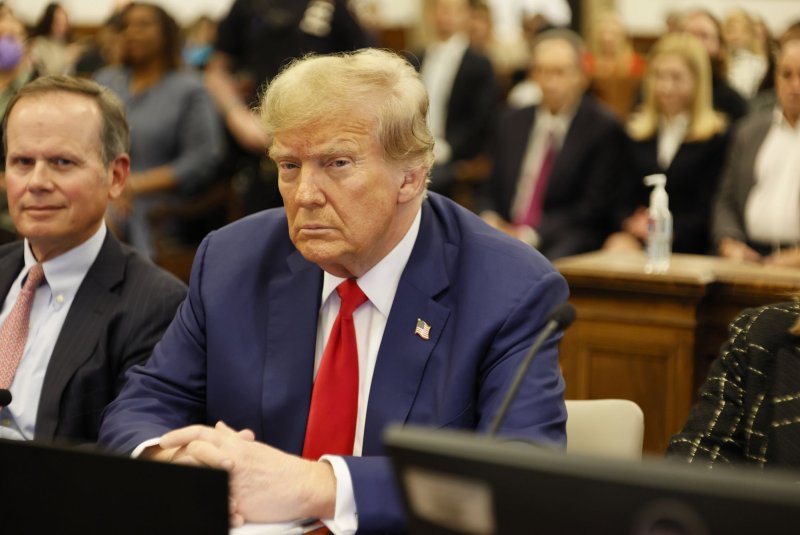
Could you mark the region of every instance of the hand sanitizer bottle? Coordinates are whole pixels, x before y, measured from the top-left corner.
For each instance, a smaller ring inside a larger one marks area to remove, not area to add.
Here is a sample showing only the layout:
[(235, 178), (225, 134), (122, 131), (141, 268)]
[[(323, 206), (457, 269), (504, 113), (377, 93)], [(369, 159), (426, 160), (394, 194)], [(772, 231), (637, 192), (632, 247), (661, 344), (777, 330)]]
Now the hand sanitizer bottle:
[(668, 270), (670, 263), (672, 240), (672, 216), (668, 207), (668, 197), (665, 187), (667, 177), (663, 174), (655, 174), (644, 177), (644, 184), (653, 187), (650, 198), (647, 242), (646, 243), (647, 263), (645, 267), (645, 272), (661, 274)]

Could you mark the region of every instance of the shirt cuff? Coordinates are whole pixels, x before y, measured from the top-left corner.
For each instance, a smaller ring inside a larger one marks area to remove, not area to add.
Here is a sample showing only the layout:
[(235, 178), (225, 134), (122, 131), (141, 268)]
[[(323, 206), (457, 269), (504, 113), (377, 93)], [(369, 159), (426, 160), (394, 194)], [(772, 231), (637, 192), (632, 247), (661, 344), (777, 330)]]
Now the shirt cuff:
[(338, 456), (324, 455), (319, 460), (330, 463), (336, 479), (336, 495), (335, 514), (333, 519), (321, 519), (325, 526), (336, 535), (354, 535), (358, 528), (358, 519), (351, 475), (346, 463), (342, 457)]
[(131, 454), (131, 458), (138, 458), (145, 449), (152, 446), (158, 445), (160, 440), (160, 436), (156, 438), (150, 439), (143, 442), (136, 447)]

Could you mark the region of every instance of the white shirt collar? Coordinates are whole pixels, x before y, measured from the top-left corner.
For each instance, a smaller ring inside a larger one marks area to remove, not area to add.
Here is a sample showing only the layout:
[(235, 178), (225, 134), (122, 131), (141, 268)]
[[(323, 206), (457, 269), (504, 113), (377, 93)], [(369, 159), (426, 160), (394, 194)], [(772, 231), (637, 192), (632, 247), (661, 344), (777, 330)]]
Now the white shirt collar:
[(445, 53), (445, 52), (456, 55), (461, 55), (470, 45), (469, 37), (464, 32), (457, 32), (444, 41), (437, 41), (431, 44), (431, 48), (430, 49), (436, 53)]
[[(421, 221), (421, 207), (406, 234), (398, 244), (388, 254), (366, 273), (357, 279), (359, 286), (374, 307), (388, 318), (401, 275), (409, 259), (418, 235)], [(321, 305), (323, 306), (339, 284), (346, 279), (324, 272)]]
[(781, 128), (796, 132), (800, 131), (800, 122), (799, 120), (795, 126), (791, 125), (786, 118), (780, 106), (776, 106), (773, 112), (773, 118), (772, 125)]
[[(101, 224), (96, 233), (83, 243), (56, 257), (43, 263), (42, 265), (47, 283), (51, 290), (52, 295), (61, 300), (68, 300), (76, 293), (86, 274), (96, 259), (101, 249), (107, 233), (106, 224)], [(23, 271), (27, 273), (37, 262), (30, 248), (29, 240), (24, 239), (24, 256), (25, 266)]]

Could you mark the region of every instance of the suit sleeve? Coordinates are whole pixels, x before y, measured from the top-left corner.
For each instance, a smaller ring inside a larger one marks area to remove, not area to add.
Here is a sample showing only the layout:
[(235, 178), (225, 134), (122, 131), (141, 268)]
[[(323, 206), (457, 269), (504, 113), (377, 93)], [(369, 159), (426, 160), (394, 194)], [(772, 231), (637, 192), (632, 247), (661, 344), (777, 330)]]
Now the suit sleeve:
[[(566, 299), (568, 294), (566, 282), (557, 272), (551, 272), (539, 279), (520, 300), (504, 320), (481, 364), (482, 372), (476, 395), (479, 418), (477, 429), (480, 433), (490, 427), (518, 368), (533, 340), (544, 327), (551, 308)], [(563, 334), (555, 333), (547, 339), (531, 365), (525, 380), (500, 429), (498, 434), (517, 437), (562, 448), (566, 443), (566, 410), (563, 399), (564, 385), (558, 362), (558, 343)], [(401, 532), (406, 528), (399, 489), (389, 459), (381, 456), (345, 458), (351, 475), (358, 516), (359, 530)]]
[(730, 146), (713, 203), (712, 221), (711, 228), (713, 244), (715, 248), (723, 238), (731, 238), (743, 242), (747, 241), (743, 217), (737, 201), (737, 188), (741, 187), (740, 180), (737, 180), (741, 173), (751, 173), (753, 169), (748, 169), (741, 155), (750, 153), (743, 147), (747, 143), (753, 142), (742, 135), (743, 130), (740, 128), (735, 132), (733, 141)]
[(188, 298), (179, 306), (177, 314), (146, 364), (132, 367), (126, 375), (127, 381), (118, 398), (107, 407), (103, 416), (98, 443), (115, 451), (130, 452), (141, 443), (177, 428), (205, 421), (205, 395), (206, 373), (205, 338), (205, 316), (200, 297), (200, 282), (202, 278), (202, 262), (208, 242), (207, 237), (198, 250), (193, 270)]

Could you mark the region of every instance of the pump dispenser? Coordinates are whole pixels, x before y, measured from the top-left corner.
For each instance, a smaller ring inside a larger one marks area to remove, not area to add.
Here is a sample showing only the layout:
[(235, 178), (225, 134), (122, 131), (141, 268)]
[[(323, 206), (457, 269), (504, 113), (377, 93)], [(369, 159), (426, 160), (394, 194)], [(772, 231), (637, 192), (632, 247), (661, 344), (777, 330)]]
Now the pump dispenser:
[(646, 246), (647, 262), (645, 269), (646, 273), (664, 273), (668, 270), (670, 263), (672, 240), (672, 216), (669, 210), (668, 196), (665, 187), (667, 177), (663, 174), (654, 174), (644, 177), (645, 185), (653, 187), (650, 197), (650, 202), (648, 214), (648, 233)]

